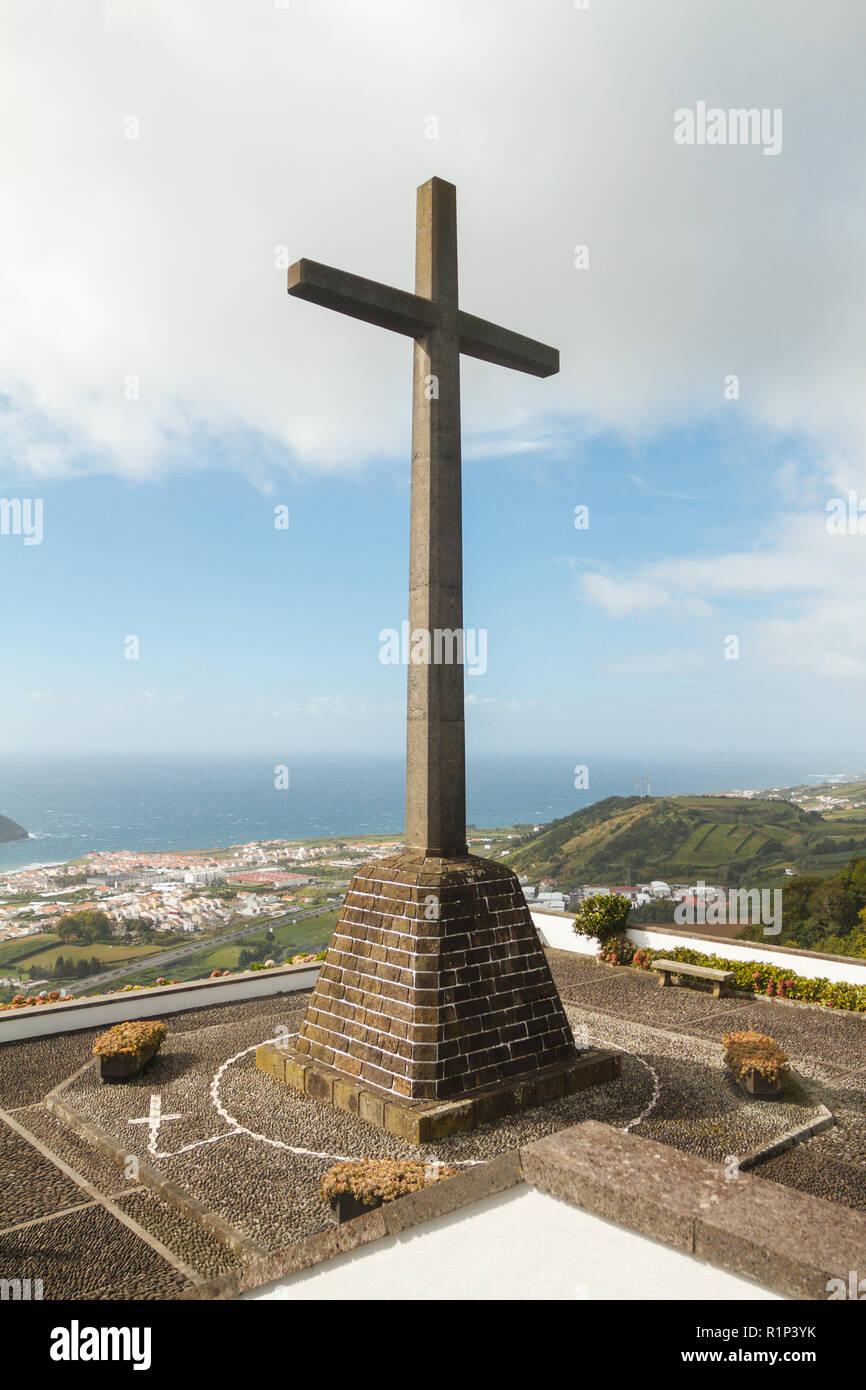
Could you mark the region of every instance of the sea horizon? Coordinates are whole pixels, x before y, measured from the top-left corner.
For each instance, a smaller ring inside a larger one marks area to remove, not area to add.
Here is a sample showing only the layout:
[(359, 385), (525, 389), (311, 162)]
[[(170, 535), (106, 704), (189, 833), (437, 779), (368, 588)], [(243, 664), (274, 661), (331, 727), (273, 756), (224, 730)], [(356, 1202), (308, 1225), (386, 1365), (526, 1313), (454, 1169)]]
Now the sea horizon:
[[(261, 840), (404, 834), (404, 759), (398, 755), (300, 755), (289, 758), (256, 753), (204, 757), (200, 755), (123, 758), (88, 755), (5, 758), (0, 766), (0, 812), (28, 830), (29, 839), (0, 845), (0, 872), (65, 862), (95, 851), (163, 852), (224, 847)], [(638, 795), (639, 779), (649, 775), (652, 795), (694, 795), (789, 786), (836, 774), (815, 773), (800, 759), (669, 759), (645, 766), (633, 757), (601, 755), (586, 762), (555, 754), (480, 755), (469, 759), (467, 777), (467, 821), (479, 829), (550, 822), (611, 796)], [(577, 765), (588, 767), (588, 786), (575, 787)], [(288, 788), (277, 788), (278, 769), (288, 767)]]

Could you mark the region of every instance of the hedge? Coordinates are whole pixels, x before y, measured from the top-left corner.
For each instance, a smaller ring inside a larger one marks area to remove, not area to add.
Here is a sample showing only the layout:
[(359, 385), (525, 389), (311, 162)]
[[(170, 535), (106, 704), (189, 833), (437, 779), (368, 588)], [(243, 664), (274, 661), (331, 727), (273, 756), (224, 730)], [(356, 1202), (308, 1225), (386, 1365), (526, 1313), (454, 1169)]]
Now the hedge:
[(738, 961), (684, 947), (663, 951), (635, 947), (627, 938), (623, 937), (609, 943), (599, 954), (599, 958), (610, 964), (631, 966), (648, 971), (655, 959), (666, 959), (692, 964), (700, 964), (732, 972), (734, 986), (740, 990), (771, 997), (792, 999), (858, 1013), (866, 1013), (866, 985), (830, 981), (824, 977), (807, 977), (791, 974), (785, 968), (761, 961)]

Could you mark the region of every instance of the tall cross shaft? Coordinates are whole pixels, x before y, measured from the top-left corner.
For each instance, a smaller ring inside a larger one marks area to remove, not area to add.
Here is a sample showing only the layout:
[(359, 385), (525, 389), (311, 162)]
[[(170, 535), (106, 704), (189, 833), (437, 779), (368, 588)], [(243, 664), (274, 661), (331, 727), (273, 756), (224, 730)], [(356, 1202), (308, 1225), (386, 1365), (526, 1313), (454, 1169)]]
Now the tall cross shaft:
[[(406, 847), (445, 857), (466, 853), (463, 654), (460, 353), (545, 378), (559, 370), (559, 353), (554, 349), (466, 313), (459, 308), (455, 186), (435, 177), (420, 187), (417, 194), (415, 294), (411, 294), (307, 260), (298, 261), (288, 272), (288, 293), (414, 338), (409, 619), (410, 633), (427, 633), (427, 660), (408, 662)], [(454, 650), (452, 634), (460, 634), (460, 660), (447, 660)]]

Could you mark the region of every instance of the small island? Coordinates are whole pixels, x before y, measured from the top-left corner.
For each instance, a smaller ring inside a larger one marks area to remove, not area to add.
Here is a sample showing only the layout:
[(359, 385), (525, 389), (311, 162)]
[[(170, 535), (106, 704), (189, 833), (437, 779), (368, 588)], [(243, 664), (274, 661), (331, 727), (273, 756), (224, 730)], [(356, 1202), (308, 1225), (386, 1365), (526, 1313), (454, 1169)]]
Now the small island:
[(20, 825), (12, 819), (0, 815), (0, 844), (11, 842), (24, 840), (30, 838), (29, 833)]

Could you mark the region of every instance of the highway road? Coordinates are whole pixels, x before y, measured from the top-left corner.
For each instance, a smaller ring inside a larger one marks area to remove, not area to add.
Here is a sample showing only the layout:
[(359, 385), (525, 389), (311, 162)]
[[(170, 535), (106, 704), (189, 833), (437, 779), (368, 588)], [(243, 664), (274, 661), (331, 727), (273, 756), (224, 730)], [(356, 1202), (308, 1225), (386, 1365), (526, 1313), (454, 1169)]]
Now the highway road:
[(111, 970), (76, 981), (67, 987), (66, 992), (74, 996), (92, 992), (94, 988), (124, 977), (135, 971), (150, 970), (155, 967), (169, 966), (196, 954), (207, 952), (221, 945), (259, 934), (268, 929), (299, 922), (311, 917), (320, 916), (332, 908), (320, 907), (282, 914), (276, 917), (244, 925), (216, 935), (209, 935), (149, 956), (127, 960)]

